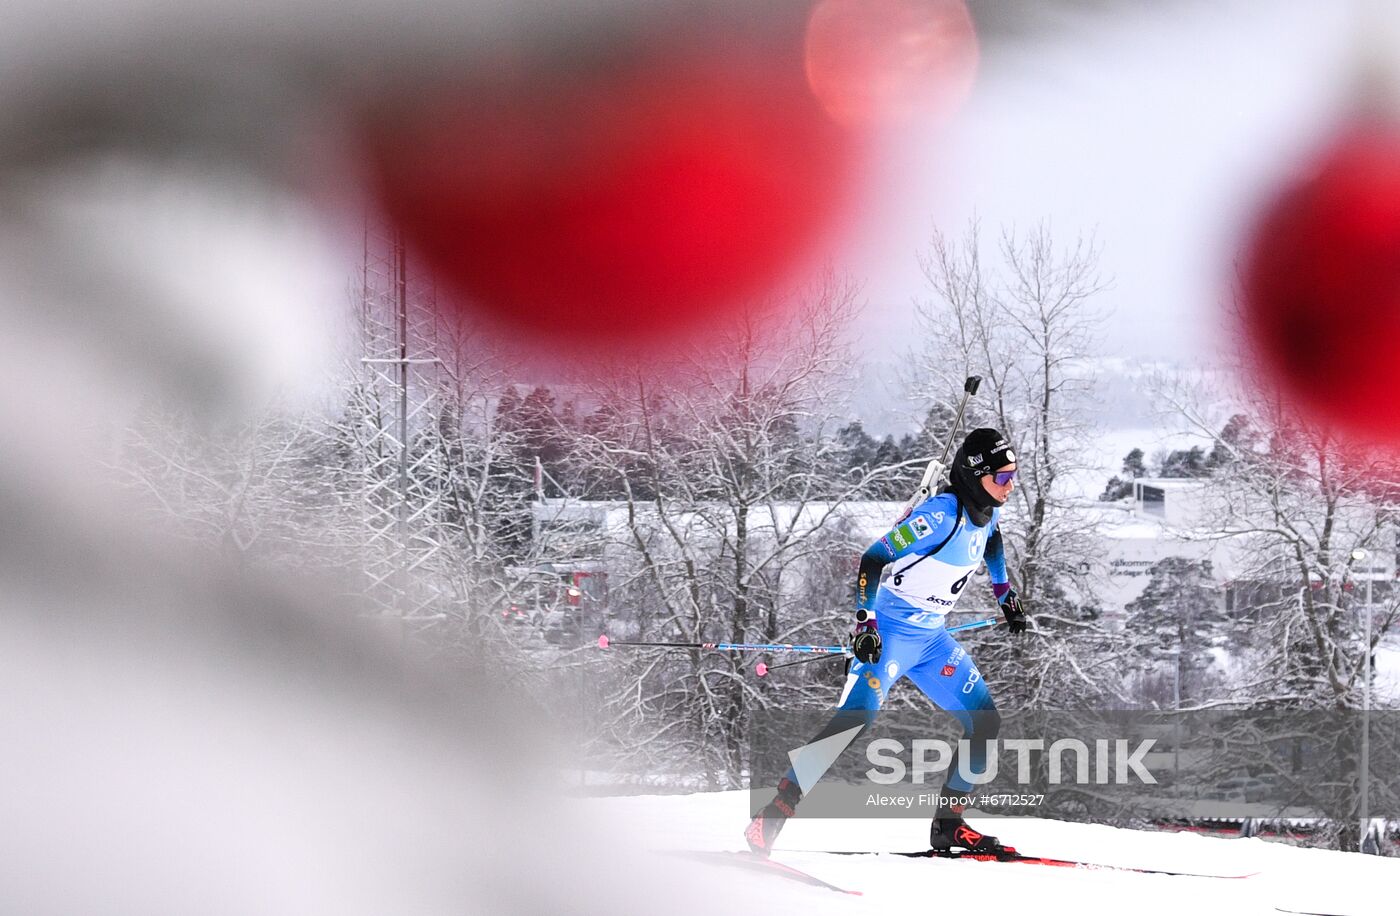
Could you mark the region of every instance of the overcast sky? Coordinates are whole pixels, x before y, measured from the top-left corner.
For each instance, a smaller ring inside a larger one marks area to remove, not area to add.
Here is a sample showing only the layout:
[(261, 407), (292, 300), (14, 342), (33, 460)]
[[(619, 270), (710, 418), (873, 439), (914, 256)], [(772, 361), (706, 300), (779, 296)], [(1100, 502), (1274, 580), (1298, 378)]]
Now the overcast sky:
[[(959, 119), (945, 131), (902, 136), (888, 151), (889, 165), (853, 262), (866, 281), (872, 317), (891, 322), (924, 288), (915, 257), (934, 225), (955, 232), (975, 213), (993, 237), (1001, 224), (1048, 220), (1061, 238), (1094, 231), (1103, 248), (1102, 267), (1114, 286), (1103, 300), (1114, 312), (1103, 328), (1105, 354), (1137, 358), (1162, 357), (1185, 362), (1219, 359), (1222, 294), (1247, 216), (1309, 145), (1318, 140), (1348, 85), (1355, 30), (1347, 3), (1257, 2), (1156, 4), (1062, 5), (1013, 36), (986, 33), (978, 83)], [(867, 355), (877, 361), (896, 358), (906, 345), (900, 334), (866, 335)]]

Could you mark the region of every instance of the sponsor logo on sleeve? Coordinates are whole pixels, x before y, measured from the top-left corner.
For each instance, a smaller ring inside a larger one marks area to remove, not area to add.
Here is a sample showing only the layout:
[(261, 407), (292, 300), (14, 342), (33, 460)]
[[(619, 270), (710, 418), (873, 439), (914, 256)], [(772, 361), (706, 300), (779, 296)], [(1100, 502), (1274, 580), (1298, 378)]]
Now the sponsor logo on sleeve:
[(921, 516), (916, 516), (911, 519), (910, 524), (917, 540), (921, 540), (932, 535), (933, 530), (927, 519)]
[(889, 536), (896, 547), (902, 549), (908, 546), (914, 542), (914, 536), (908, 524), (904, 524), (897, 527), (891, 531)]

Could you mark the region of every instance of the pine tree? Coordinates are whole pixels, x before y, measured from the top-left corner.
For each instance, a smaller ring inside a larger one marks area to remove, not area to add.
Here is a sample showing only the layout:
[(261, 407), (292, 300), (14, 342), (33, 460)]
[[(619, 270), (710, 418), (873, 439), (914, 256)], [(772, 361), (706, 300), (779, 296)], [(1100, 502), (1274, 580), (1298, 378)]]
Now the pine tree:
[(1198, 478), (1210, 476), (1211, 471), (1207, 464), (1207, 458), (1203, 447), (1198, 445), (1187, 449), (1174, 450), (1162, 459), (1158, 476), (1165, 478)]
[(1199, 699), (1205, 674), (1213, 663), (1212, 649), (1223, 645), (1228, 635), (1230, 621), (1223, 609), (1219, 587), (1213, 582), (1211, 562), (1174, 556), (1161, 560), (1151, 568), (1148, 583), (1142, 594), (1126, 607), (1126, 629), (1140, 660), (1149, 668), (1167, 662), (1173, 672), (1179, 700)]
[(1103, 494), (1099, 496), (1100, 501), (1116, 501), (1132, 494), (1133, 488), (1132, 480), (1146, 476), (1147, 472), (1143, 450), (1139, 448), (1134, 448), (1125, 456), (1122, 467), (1122, 477), (1116, 476), (1110, 478)]

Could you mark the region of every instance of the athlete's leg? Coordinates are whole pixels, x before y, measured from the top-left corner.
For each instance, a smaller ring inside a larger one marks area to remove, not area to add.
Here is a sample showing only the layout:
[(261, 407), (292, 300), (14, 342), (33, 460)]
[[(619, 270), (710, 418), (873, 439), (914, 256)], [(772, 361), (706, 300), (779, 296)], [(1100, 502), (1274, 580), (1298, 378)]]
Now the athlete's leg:
[[(833, 717), (807, 744), (859, 727), (863, 731), (872, 725), (891, 687), (917, 664), (932, 633), (904, 632), (912, 628), (891, 626), (882, 629), (885, 639), (881, 660), (875, 663), (852, 662)], [(795, 780), (795, 774), (790, 769), (786, 778)], [(860, 736), (854, 735), (851, 742)]]
[[(851, 736), (850, 744), (873, 723), (891, 687), (919, 662), (929, 639), (937, 633), (902, 625), (892, 619), (889, 625), (882, 624), (883, 649), (880, 662), (874, 663), (854, 662), (849, 669), (836, 711), (826, 725), (803, 746), (810, 745), (826, 738), (858, 728), (859, 732)], [(745, 833), (750, 848), (757, 853), (766, 855), (786, 819), (792, 816), (805, 791), (819, 780), (821, 773), (804, 772), (800, 780), (795, 768), (790, 768), (778, 784), (776, 795), (754, 818)]]
[(954, 752), (942, 792), (943, 800), (931, 827), (930, 843), (933, 848), (948, 849), (956, 845), (970, 851), (1001, 853), (1007, 851), (996, 838), (983, 834), (967, 825), (962, 816), (965, 805), (961, 799), (971, 793), (974, 778), (987, 773), (989, 743), (999, 732), (1000, 716), (977, 666), (956, 639), (944, 632), (943, 639), (929, 645), (919, 664), (908, 673), (910, 679), (939, 707), (952, 713), (963, 726), (963, 737), (968, 743), (968, 760), (962, 761), (961, 747)]
[(941, 639), (929, 644), (919, 664), (907, 673), (911, 681), (939, 707), (953, 714), (963, 728), (963, 738), (968, 741), (969, 759), (965, 765), (959, 764), (959, 754), (955, 752), (945, 788), (957, 793), (967, 793), (974, 785), (964, 774), (981, 775), (986, 771), (988, 741), (998, 736), (1000, 717), (988, 687), (973, 659), (951, 634), (941, 630)]

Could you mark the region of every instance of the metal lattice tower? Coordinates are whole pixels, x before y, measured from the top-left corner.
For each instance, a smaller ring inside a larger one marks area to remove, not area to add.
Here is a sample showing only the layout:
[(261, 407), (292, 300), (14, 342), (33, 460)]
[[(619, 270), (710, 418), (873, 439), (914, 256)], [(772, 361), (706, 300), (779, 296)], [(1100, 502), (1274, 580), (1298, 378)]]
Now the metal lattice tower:
[(409, 621), (435, 619), (442, 578), (435, 574), (444, 554), (436, 521), (441, 515), (443, 484), (434, 462), (435, 450), (424, 445), (424, 434), (431, 432), (440, 364), (433, 351), (437, 338), (435, 292), (426, 274), (415, 275), (400, 232), (366, 222), (359, 305), (362, 340), (359, 440), (361, 444), (365, 538), (366, 595), (383, 611)]

